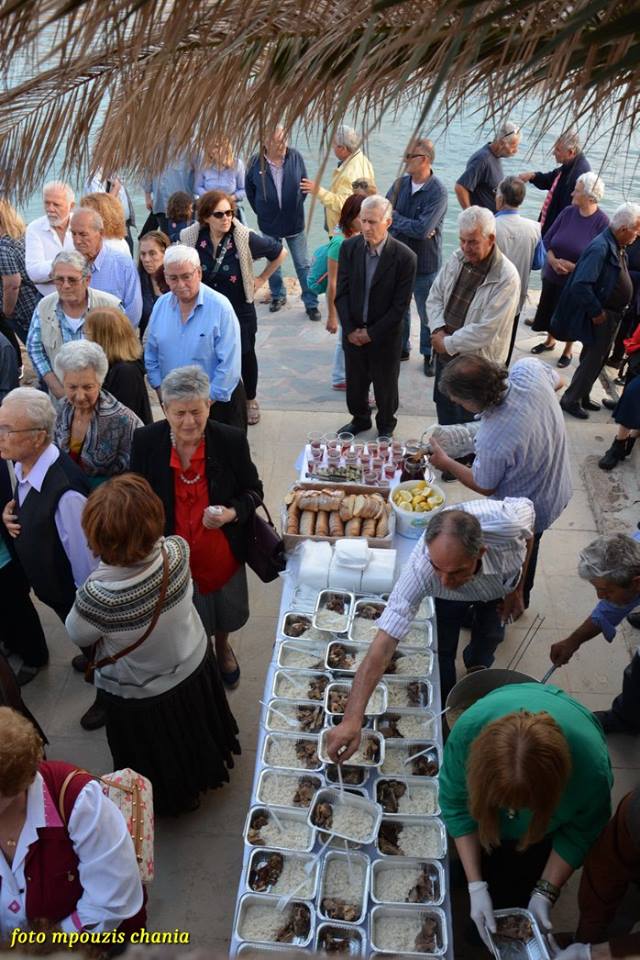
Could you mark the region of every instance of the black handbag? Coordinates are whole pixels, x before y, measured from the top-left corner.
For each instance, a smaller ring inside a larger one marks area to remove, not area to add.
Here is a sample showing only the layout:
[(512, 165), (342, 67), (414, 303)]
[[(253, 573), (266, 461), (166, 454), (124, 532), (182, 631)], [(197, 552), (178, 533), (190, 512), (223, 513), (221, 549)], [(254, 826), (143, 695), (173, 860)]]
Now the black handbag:
[[(246, 562), (262, 582), (269, 583), (276, 579), (280, 573), (286, 569), (286, 559), (284, 542), (276, 530), (266, 506), (256, 492), (250, 491), (250, 495), (255, 505), (255, 509), (247, 524), (247, 553)], [(266, 514), (266, 520), (257, 515), (257, 511), (260, 506)]]

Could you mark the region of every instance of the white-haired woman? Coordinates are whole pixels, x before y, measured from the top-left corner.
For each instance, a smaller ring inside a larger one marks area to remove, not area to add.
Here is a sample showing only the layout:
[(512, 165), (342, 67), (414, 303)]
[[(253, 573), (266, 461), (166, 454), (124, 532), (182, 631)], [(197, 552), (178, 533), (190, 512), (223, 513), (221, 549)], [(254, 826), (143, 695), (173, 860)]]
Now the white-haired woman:
[(352, 194), (352, 182), (361, 179), (375, 184), (375, 177), (372, 165), (361, 149), (362, 138), (355, 129), (342, 124), (337, 127), (332, 143), (333, 151), (339, 163), (333, 172), (330, 187), (326, 190), (316, 182), (302, 178), (301, 185), (302, 193), (314, 193), (325, 209), (325, 225), (330, 237), (335, 232), (345, 200)]
[(56, 355), (64, 343), (83, 338), (83, 325), (88, 310), (97, 307), (121, 307), (118, 297), (90, 287), (91, 268), (85, 256), (75, 250), (61, 252), (55, 256), (51, 269), (51, 276), (57, 291), (46, 296), (37, 304), (32, 317), (27, 339), (27, 350), (35, 370), (54, 398), (59, 399), (64, 396), (64, 389), (53, 368)]
[(247, 525), (255, 509), (254, 493), (262, 499), (263, 489), (243, 430), (210, 420), (210, 383), (206, 374), (198, 365), (175, 368), (162, 380), (161, 393), (166, 419), (136, 431), (131, 452), (131, 470), (144, 476), (163, 502), (166, 517), (165, 536), (180, 535), (189, 543), (191, 572), (194, 582), (194, 602), (203, 622), (208, 637), (214, 636), (216, 654), (223, 681), (230, 689), (238, 684), (240, 673), (238, 662), (229, 644), (229, 634), (241, 628), (249, 618), (248, 591), (244, 564), (247, 551)]
[(54, 441), (74, 460), (87, 476), (90, 486), (94, 487), (107, 478), (128, 471), (133, 432), (143, 424), (139, 417), (101, 388), (108, 369), (108, 360), (101, 346), (90, 341), (82, 340), (67, 343), (59, 351), (55, 360), (55, 372), (63, 386), (64, 398), (57, 415)]
[[(545, 341), (533, 347), (531, 353), (538, 354), (553, 350), (556, 345), (556, 339), (549, 331), (551, 318), (559, 301), (566, 280), (573, 271), (580, 256), (592, 240), (607, 227), (610, 218), (598, 206), (604, 195), (604, 182), (594, 172), (587, 172), (578, 177), (572, 196), (572, 203), (560, 213), (544, 236), (547, 258), (542, 275), (542, 288), (539, 303), (531, 329), (536, 332), (548, 332)], [(568, 340), (564, 346), (562, 354), (557, 363), (558, 367), (566, 367), (571, 363), (573, 342)]]

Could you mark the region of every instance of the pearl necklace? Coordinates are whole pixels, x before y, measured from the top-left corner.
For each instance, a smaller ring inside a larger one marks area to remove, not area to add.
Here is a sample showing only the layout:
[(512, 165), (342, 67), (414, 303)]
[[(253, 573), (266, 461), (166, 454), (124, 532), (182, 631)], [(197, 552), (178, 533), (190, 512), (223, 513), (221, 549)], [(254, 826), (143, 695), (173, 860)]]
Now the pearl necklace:
[[(202, 478), (200, 473), (197, 473), (195, 477), (191, 479), (186, 477), (184, 473), (180, 473), (179, 477), (182, 482), (189, 486), (191, 486), (199, 482)], [(177, 449), (175, 440), (175, 436), (172, 430), (170, 436), (171, 443), (174, 448)]]

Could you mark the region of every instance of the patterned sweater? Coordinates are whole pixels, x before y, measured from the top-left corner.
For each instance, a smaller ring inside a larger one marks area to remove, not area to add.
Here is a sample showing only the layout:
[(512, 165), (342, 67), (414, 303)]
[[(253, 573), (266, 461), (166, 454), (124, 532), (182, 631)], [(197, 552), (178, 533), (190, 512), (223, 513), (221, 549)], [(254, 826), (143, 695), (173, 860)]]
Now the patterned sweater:
[(96, 672), (96, 686), (114, 695), (129, 698), (142, 698), (156, 696), (170, 690), (192, 674), (202, 661), (207, 648), (207, 640), (204, 629), (192, 601), (192, 584), (189, 566), (189, 546), (181, 537), (172, 536), (160, 539), (146, 560), (127, 568), (115, 567), (101, 563), (77, 592), (75, 604), (66, 620), (66, 627), (70, 637), (80, 646), (85, 647), (99, 641), (96, 659), (115, 654), (136, 641), (144, 632), (152, 617), (159, 594), (162, 577), (162, 559), (160, 547), (164, 542), (169, 558), (169, 585), (161, 614), (151, 635), (133, 652)]

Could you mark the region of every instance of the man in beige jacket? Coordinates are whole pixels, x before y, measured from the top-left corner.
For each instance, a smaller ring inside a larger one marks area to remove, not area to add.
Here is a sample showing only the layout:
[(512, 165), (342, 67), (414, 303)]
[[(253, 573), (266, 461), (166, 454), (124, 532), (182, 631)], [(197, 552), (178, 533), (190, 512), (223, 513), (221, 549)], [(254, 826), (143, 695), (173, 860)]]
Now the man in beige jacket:
[(372, 187), (375, 183), (373, 167), (360, 148), (361, 138), (357, 131), (345, 125), (341, 125), (337, 128), (332, 145), (334, 153), (338, 160), (337, 166), (333, 173), (330, 188), (326, 189), (310, 179), (302, 179), (300, 185), (302, 192), (315, 194), (325, 210), (325, 227), (330, 236), (334, 234), (344, 202), (353, 192), (352, 183), (357, 180), (365, 179)]

